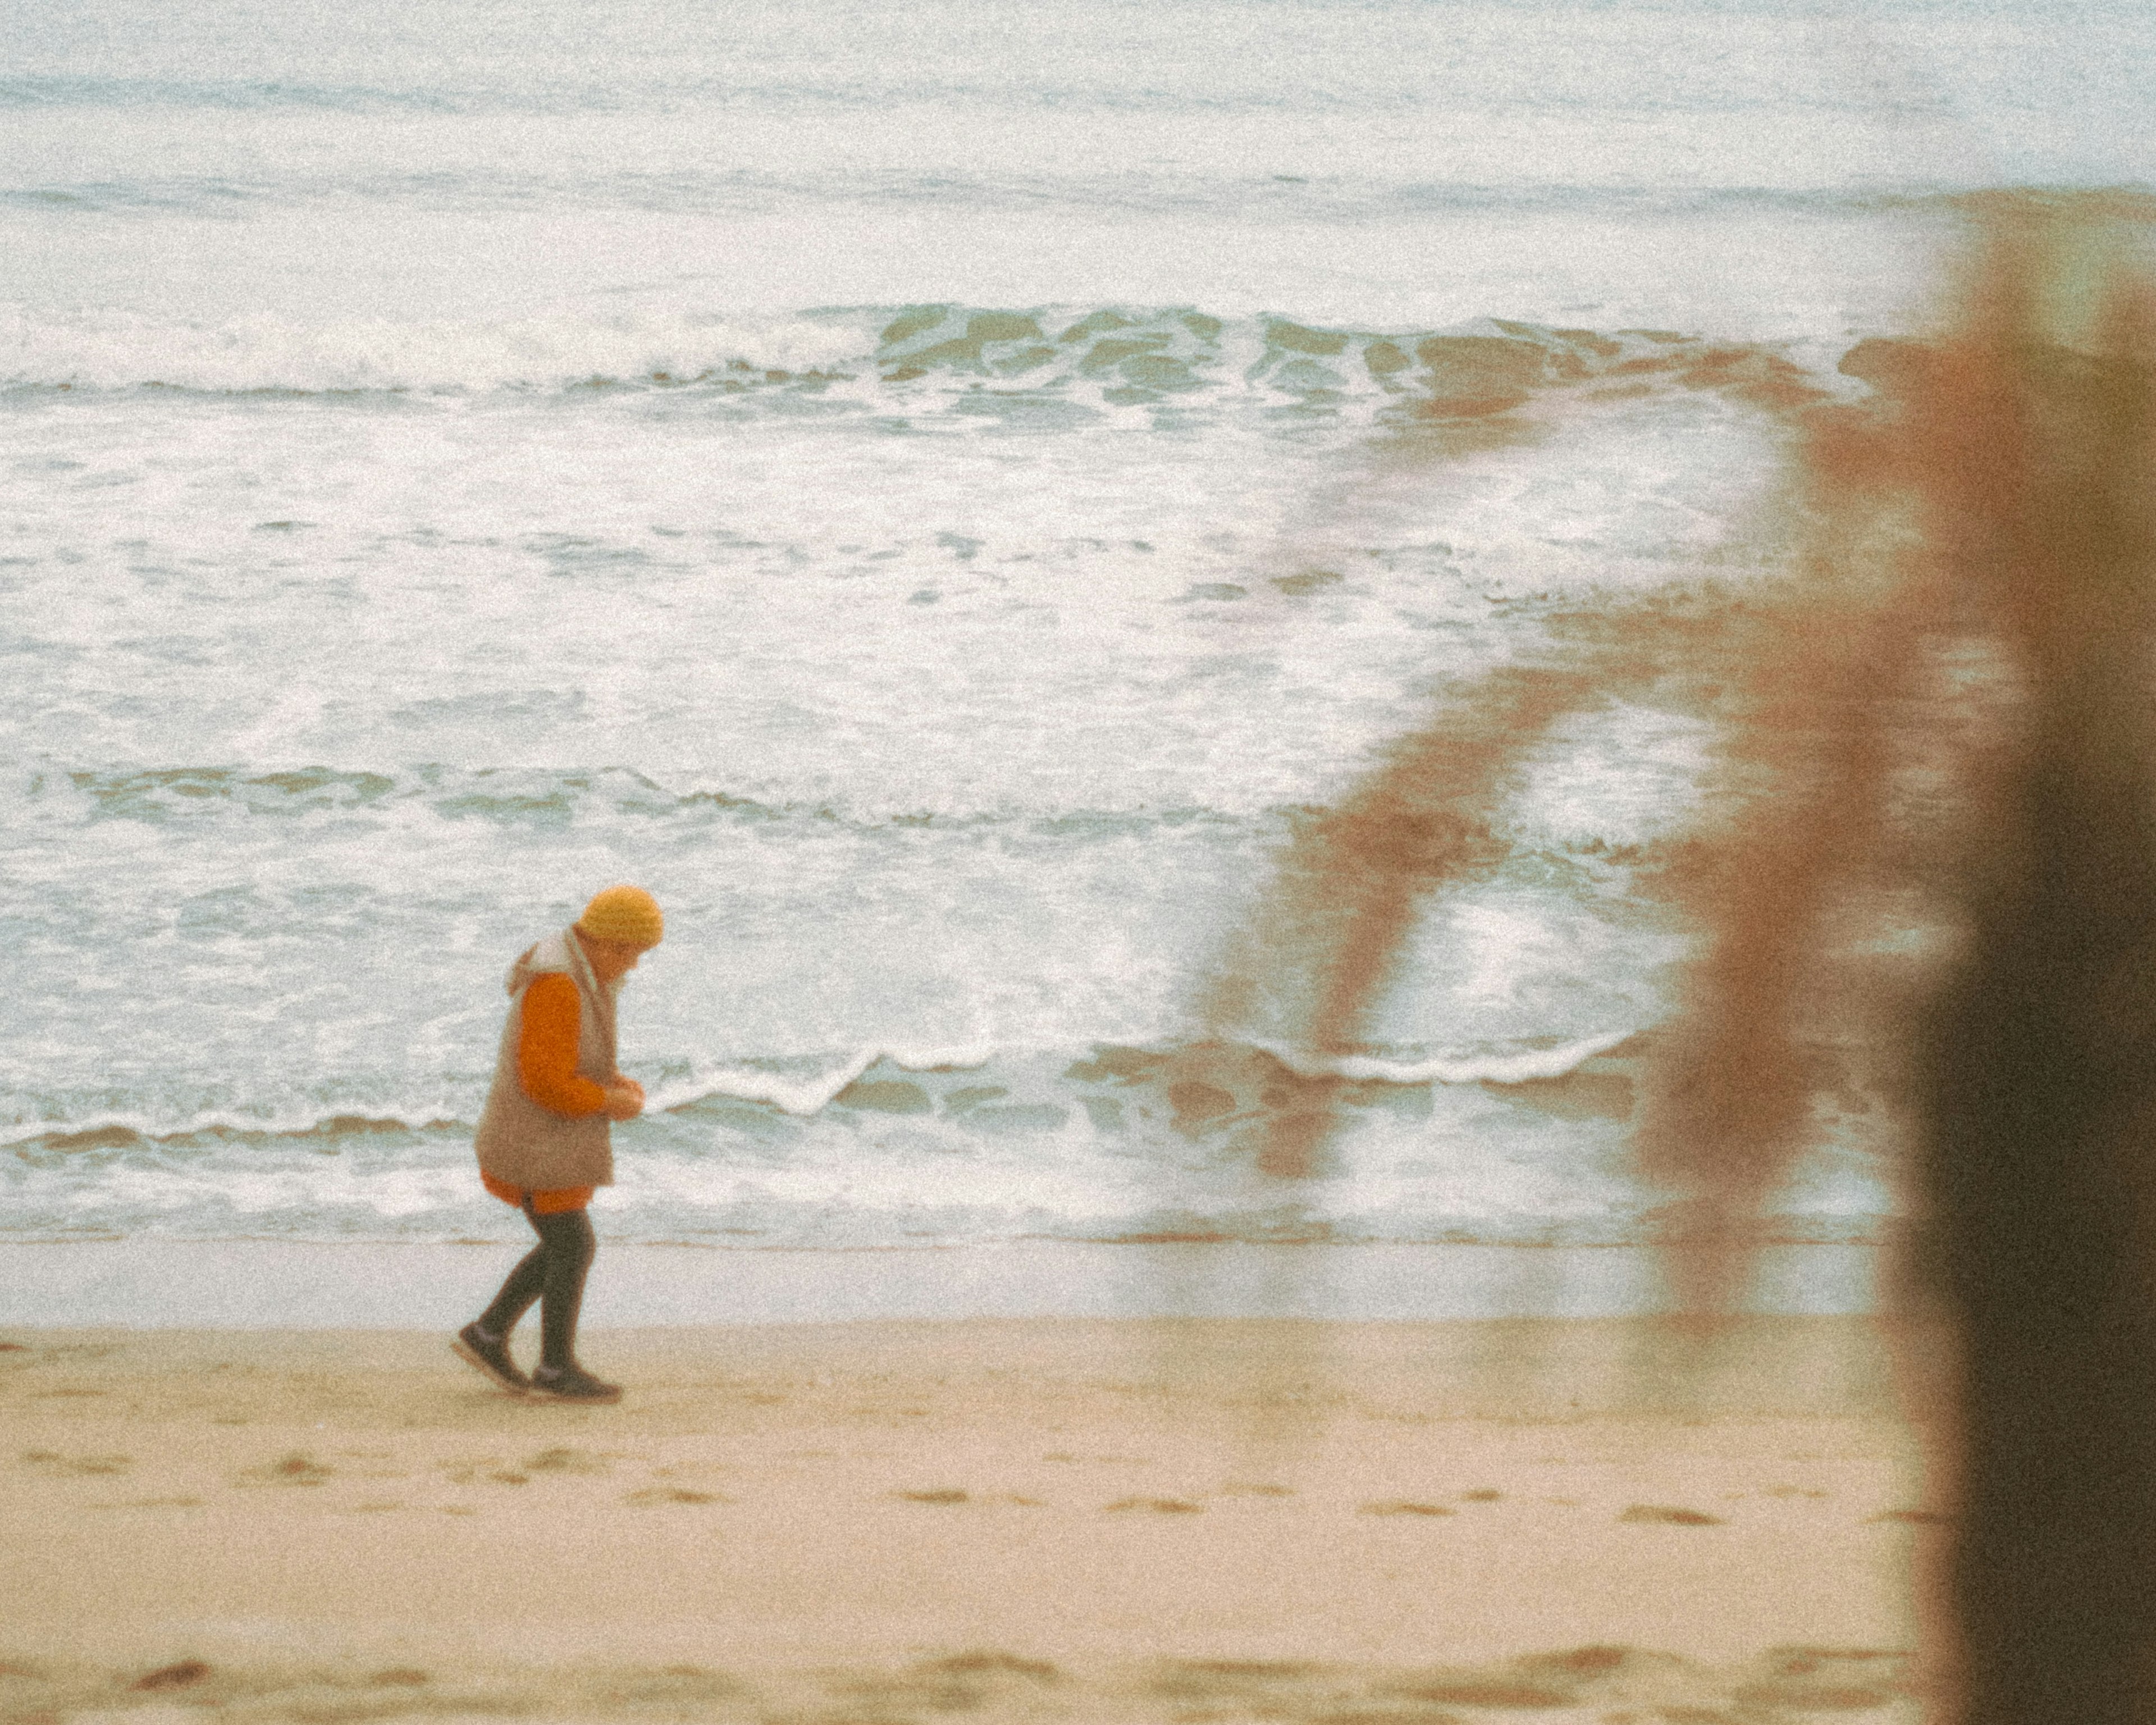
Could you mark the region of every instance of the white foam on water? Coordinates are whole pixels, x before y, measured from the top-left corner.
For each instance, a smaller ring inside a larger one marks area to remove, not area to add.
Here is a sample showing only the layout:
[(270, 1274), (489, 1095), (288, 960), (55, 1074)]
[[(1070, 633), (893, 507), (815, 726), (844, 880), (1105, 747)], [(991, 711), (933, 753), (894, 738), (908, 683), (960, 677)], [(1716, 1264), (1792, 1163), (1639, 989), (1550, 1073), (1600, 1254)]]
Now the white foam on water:
[(259, 315), (211, 325), (118, 310), (52, 311), (20, 304), (0, 306), (0, 388), (34, 385), (116, 390), (146, 386), (209, 392), (477, 391), (563, 388), (601, 380), (639, 382), (835, 369), (864, 357), (864, 330), (802, 318), (562, 312), (505, 321), (418, 321), (389, 317), (313, 324)]
[(772, 1072), (740, 1068), (721, 1068), (701, 1074), (690, 1081), (663, 1087), (648, 1098), (652, 1108), (670, 1108), (714, 1096), (772, 1105), (790, 1116), (815, 1116), (872, 1067), (885, 1060), (901, 1070), (939, 1071), (979, 1068), (992, 1060), (998, 1051), (991, 1047), (971, 1046), (937, 1050), (865, 1048), (839, 1064), (805, 1080), (793, 1081)]
[(1438, 1056), (1419, 1060), (1389, 1060), (1367, 1055), (1321, 1056), (1272, 1044), (1261, 1045), (1291, 1070), (1305, 1077), (1330, 1076), (1413, 1086), (1436, 1083), (1513, 1085), (1558, 1079), (1576, 1070), (1587, 1061), (1631, 1040), (1637, 1029), (1629, 1027), (1548, 1048), (1524, 1050), (1511, 1054), (1462, 1057)]

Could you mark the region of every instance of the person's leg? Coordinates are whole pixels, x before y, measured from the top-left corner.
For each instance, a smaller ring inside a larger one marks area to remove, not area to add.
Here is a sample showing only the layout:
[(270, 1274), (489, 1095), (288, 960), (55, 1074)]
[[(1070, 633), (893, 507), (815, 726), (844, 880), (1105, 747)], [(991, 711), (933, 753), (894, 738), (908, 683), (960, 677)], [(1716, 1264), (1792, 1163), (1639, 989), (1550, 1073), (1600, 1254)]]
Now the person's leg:
[(552, 1399), (607, 1402), (619, 1399), (619, 1389), (591, 1376), (576, 1362), (574, 1347), (578, 1319), (586, 1275), (597, 1245), (586, 1210), (580, 1208), (547, 1214), (534, 1214), (533, 1220), (548, 1245), (542, 1302), (542, 1360), (531, 1376), (531, 1392)]
[(521, 1259), (490, 1306), (479, 1315), (479, 1328), (494, 1341), (506, 1341), (520, 1319), (546, 1291), (546, 1272), (550, 1255), (542, 1219), (526, 1210), (534, 1228), (539, 1230), (539, 1242)]
[(542, 1365), (551, 1372), (565, 1371), (574, 1365), (574, 1342), (584, 1282), (597, 1245), (587, 1211), (579, 1209), (547, 1215), (527, 1211), (543, 1242), (543, 1272), (539, 1291), (542, 1301)]
[(550, 1255), (546, 1232), (540, 1228), (526, 1199), (525, 1212), (540, 1234), (540, 1242), (514, 1268), (481, 1317), (461, 1331), (451, 1346), (459, 1356), (506, 1388), (521, 1392), (529, 1389), (529, 1381), (516, 1365), (508, 1345), (509, 1335), (525, 1312), (542, 1296)]

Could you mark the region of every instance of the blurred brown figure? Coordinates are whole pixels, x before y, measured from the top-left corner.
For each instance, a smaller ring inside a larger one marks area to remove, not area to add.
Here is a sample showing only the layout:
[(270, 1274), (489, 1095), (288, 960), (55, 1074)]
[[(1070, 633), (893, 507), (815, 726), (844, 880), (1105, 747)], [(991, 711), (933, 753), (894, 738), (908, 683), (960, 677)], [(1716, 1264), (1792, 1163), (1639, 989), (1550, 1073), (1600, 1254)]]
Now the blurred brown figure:
[[(1613, 606), (1580, 616), (1560, 650), (1461, 690), (1291, 848), (1255, 947), (1305, 984), (1312, 1046), (1352, 1050), (1428, 890), (1475, 865), (1477, 826), (1511, 768), (1558, 716), (1686, 670), (1720, 688), (1729, 791), (1667, 882), (1702, 933), (1671, 1021), (1657, 1035), (1635, 1140), (1640, 1169), (1689, 1200), (1670, 1276), (1705, 1339), (1735, 1301), (1763, 1205), (1805, 1147), (1818, 1070), (1803, 1027), (1813, 1008), (1868, 1012), (1914, 1139), (1915, 1288), (1948, 1320), (1959, 1356), (1934, 1459), (1954, 1528), (1930, 1618), (1942, 1725), (2156, 1725), (2156, 295), (2145, 264), (2151, 208), (2122, 197), (1998, 194), (1974, 206), (1979, 256), (1958, 329), (1931, 342), (1868, 341), (1841, 364), (1877, 392), (1866, 408), (1794, 400), (1806, 441), (1803, 506), (1813, 529), (1801, 579), (1737, 611)], [(1835, 915), (1880, 884), (1914, 890), (1951, 933), (1951, 956), (1907, 986), (1845, 962)], [(1338, 1086), (1306, 1083), (1273, 1117), (1259, 1165), (1270, 1176), (1307, 1177), (1337, 1117)], [(1220, 984), (1215, 1015), (1232, 1021), (1253, 983), (1238, 971)], [(1938, 788), (1908, 794), (1907, 770)]]
[(1981, 830), (1958, 881), (1965, 954), (1923, 1029), (1917, 1101), (1928, 1132), (1928, 1267), (1960, 1327), (1959, 1527), (1949, 1587), (1966, 1725), (2143, 1725), (2156, 1719), (2156, 357), (2147, 284), (2091, 258), (2118, 228), (2099, 210), (2064, 220), (2012, 208), (1994, 213), (1993, 256), (1964, 336), (1939, 352), (1911, 401), (1907, 449), (1933, 548), (1963, 603), (1982, 608), (2020, 682), (2012, 742), (1974, 786)]

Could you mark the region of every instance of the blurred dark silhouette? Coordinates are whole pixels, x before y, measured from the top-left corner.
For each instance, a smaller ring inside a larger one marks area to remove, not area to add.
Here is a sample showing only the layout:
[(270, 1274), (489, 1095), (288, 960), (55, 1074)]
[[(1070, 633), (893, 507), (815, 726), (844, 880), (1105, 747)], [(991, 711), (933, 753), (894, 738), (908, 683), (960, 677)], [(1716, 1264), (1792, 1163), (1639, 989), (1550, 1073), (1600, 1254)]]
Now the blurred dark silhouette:
[[(1999, 197), (1977, 208), (1979, 246), (1957, 330), (1945, 341), (1852, 353), (1888, 404), (1882, 422), (1823, 418), (1808, 456), (1820, 544), (1805, 634), (1760, 661), (1761, 702), (1734, 745), (1783, 768), (1776, 788), (1747, 809), (1695, 899), (1708, 935), (1664, 1055), (1640, 1143), (1645, 1166), (1700, 1191), (1708, 1241), (1735, 1243), (1800, 1142), (1809, 1085), (1794, 1024), (1828, 968), (1825, 917), (1839, 888), (1900, 871), (1925, 888), (1953, 947), (1915, 995), (1881, 990), (1876, 1034), (1905, 1055), (1902, 1091), (1913, 1142), (1912, 1291), (1939, 1304), (1957, 1343), (1950, 1408), (1933, 1429), (1935, 1487), (1955, 1505), (1956, 1531), (1932, 1615), (1945, 1683), (1934, 1712), (1966, 1725), (2118, 1725), (2156, 1720), (2156, 647), (2150, 608), (2156, 573), (2156, 372), (2150, 291), (2128, 249), (2140, 237), (2103, 200)], [(1949, 782), (1918, 835), (1894, 773), (1914, 762)], [(1695, 1296), (1722, 1296), (1738, 1252), (1709, 1250)]]
[(2104, 259), (2102, 213), (2002, 205), (1989, 212), (1988, 254), (1961, 336), (1938, 351), (1913, 388), (1899, 439), (1933, 557), (1992, 625), (2020, 683), (2014, 735), (1977, 786), (1982, 825), (1956, 883), (1967, 947), (1921, 1026), (1917, 1092), (1928, 1209), (1922, 1265), (1960, 1325), (1959, 1528), (1950, 1583), (1966, 1725), (2118, 1725), (2156, 1719), (2156, 729), (2149, 706), (2156, 481), (2150, 293), (2131, 270)]
[[(1663, 883), (1700, 932), (1671, 1020), (1652, 1037), (1635, 1140), (1640, 1171), (1676, 1194), (1667, 1258), (1674, 1293), (1704, 1339), (1734, 1310), (1768, 1199), (1804, 1148), (1820, 1091), (1817, 1026), (1861, 1027), (1874, 1086), (1898, 1105), (1910, 1149), (1906, 1298), (1944, 1315), (1955, 1360), (1912, 1362), (1912, 1400), (1948, 1384), (1933, 1434), (1933, 1491), (1956, 1527), (1930, 1611), (1935, 1717), (1969, 1725), (2151, 1725), (2156, 1717), (2156, 766), (2151, 586), (2156, 570), (2156, 299), (2133, 249), (2146, 243), (2148, 212), (2102, 198), (1995, 194), (1970, 207), (1977, 242), (1955, 328), (1933, 341), (1865, 341), (1842, 364), (1876, 392), (1861, 407), (1794, 398), (1806, 550), (1794, 580), (1727, 603), (1614, 603), (1553, 642), (1544, 663), (1514, 665), (1461, 691), (1291, 846), (1245, 961), (1215, 990), (1215, 1021), (1240, 1016), (1260, 972), (1294, 978), (1306, 1046), (1322, 1056), (1355, 1051), (1428, 890), (1483, 863), (1506, 773), (1557, 718), (1628, 691), (1692, 677), (1725, 733), (1725, 783)], [(1272, 1112), (1256, 1163), (1285, 1180), (1319, 1173), (1342, 1086), (1315, 1078)], [(1913, 918), (1937, 937), (1914, 957), (1884, 957), (1850, 932), (1867, 914), (1875, 927)]]

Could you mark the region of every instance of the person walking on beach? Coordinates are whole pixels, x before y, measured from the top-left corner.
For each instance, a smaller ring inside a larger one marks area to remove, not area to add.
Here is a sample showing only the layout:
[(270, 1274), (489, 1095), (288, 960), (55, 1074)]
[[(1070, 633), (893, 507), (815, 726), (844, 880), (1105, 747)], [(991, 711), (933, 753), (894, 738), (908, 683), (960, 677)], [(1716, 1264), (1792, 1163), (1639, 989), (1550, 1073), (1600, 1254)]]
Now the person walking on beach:
[[(664, 919), (649, 892), (622, 884), (598, 892), (573, 925), (539, 942), (517, 957), (506, 981), (511, 1004), (493, 1081), (475, 1139), (482, 1182), (491, 1194), (521, 1208), (539, 1237), (539, 1245), (516, 1266), (486, 1311), (450, 1344), (458, 1356), (513, 1392), (565, 1400), (604, 1403), (619, 1399), (620, 1389), (584, 1372), (573, 1356), (578, 1314), (596, 1241), (586, 1210), (598, 1186), (613, 1183), (609, 1122), (635, 1117), (644, 1102), (642, 1086), (620, 1074), (616, 1063), (615, 999), (623, 978), (662, 937)], [(516, 1367), (508, 1343), (513, 1327), (536, 1301), (542, 1308), (541, 1361), (528, 1378)]]

